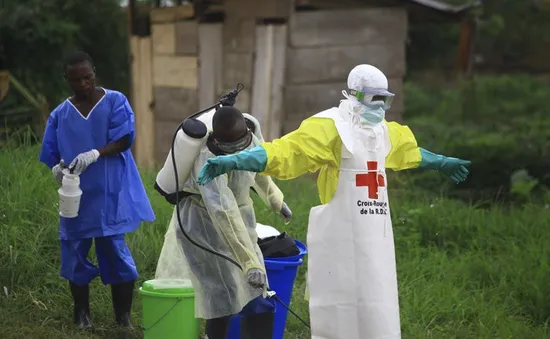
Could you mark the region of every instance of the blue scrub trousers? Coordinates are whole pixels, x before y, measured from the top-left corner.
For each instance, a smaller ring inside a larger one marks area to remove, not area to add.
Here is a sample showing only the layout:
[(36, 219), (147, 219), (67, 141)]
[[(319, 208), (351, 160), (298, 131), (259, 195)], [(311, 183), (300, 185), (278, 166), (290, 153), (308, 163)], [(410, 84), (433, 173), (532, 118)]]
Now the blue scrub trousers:
[[(103, 284), (118, 284), (136, 280), (139, 276), (132, 256), (126, 243), (124, 234), (121, 234), (112, 236), (71, 240), (61, 240), (61, 271), (59, 275), (77, 285), (84, 285), (88, 284), (100, 274)], [(93, 239), (95, 242), (95, 248), (99, 268), (92, 264), (88, 259), (88, 254), (92, 244)]]

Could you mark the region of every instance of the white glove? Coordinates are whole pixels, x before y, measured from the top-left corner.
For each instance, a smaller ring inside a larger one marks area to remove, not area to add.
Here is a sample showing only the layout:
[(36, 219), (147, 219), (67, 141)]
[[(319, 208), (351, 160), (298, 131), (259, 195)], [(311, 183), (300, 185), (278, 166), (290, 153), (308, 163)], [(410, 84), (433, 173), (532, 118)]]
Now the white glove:
[(71, 163), (68, 168), (75, 173), (79, 174), (83, 172), (93, 163), (97, 161), (100, 155), (96, 149), (79, 154)]
[(55, 165), (52, 169), (52, 173), (54, 177), (59, 184), (62, 184), (63, 174), (62, 170), (65, 168), (64, 160), (62, 158), (58, 165)]
[(252, 286), (258, 288), (264, 288), (266, 284), (266, 277), (265, 273), (258, 269), (252, 269), (250, 270), (249, 270), (247, 275), (248, 283)]

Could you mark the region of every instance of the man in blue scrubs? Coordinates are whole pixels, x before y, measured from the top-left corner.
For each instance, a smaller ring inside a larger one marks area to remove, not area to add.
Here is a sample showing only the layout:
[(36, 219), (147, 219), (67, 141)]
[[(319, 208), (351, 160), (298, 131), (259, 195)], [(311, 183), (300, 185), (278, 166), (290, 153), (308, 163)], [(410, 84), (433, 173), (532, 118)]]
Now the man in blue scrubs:
[[(55, 108), (48, 118), (39, 159), (50, 168), (57, 181), (61, 184), (63, 177), (62, 169), (67, 166), (80, 176), (80, 187), (83, 192), (77, 218), (60, 218), (59, 234), (61, 245), (61, 276), (68, 280), (74, 303), (74, 322), (81, 328), (91, 327), (89, 308), (89, 283), (100, 274), (103, 284), (111, 284), (113, 304), (116, 322), (121, 326), (131, 328), (130, 314), (135, 280), (139, 277), (136, 266), (125, 241), (125, 234), (136, 230), (143, 221), (153, 222), (155, 217), (130, 149), (135, 139), (134, 114), (126, 97), (120, 92), (95, 86), (95, 68), (90, 55), (80, 51), (68, 54), (64, 66), (65, 77), (74, 94)], [(99, 269), (87, 259), (92, 244), (94, 239)]]

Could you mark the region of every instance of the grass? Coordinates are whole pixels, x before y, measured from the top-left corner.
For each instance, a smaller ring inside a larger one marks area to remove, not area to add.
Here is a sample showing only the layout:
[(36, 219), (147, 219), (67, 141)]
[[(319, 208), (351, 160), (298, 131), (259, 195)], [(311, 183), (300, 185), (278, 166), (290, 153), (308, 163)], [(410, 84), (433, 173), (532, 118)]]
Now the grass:
[[(550, 220), (547, 206), (528, 205), (523, 207), (480, 209), (425, 192), (417, 192), (407, 183), (406, 175), (392, 176), (390, 198), (396, 243), (403, 338), (550, 338), (547, 325), (550, 314)], [(128, 333), (114, 328), (109, 288), (96, 279), (91, 288), (91, 309), (95, 330), (88, 332), (78, 331), (71, 323), (71, 299), (66, 281), (59, 277), (59, 251), (57, 229), (57, 187), (48, 169), (37, 161), (38, 151), (36, 147), (0, 151), (0, 290), (0, 338), (142, 338), (139, 330)], [(143, 174), (144, 180), (157, 216), (157, 222), (145, 225), (127, 238), (141, 274), (140, 283), (153, 277), (165, 230), (171, 214), (171, 208), (152, 188), (154, 174)], [(286, 227), (279, 217), (271, 213), (255, 198), (255, 203), (258, 221), (287, 231), (298, 240), (305, 241), (309, 208), (318, 203), (314, 181), (307, 179), (279, 183), (294, 214), (294, 221)], [(308, 310), (304, 299), (306, 263), (299, 271), (291, 307), (299, 314), (307, 318)], [(298, 339), (310, 337), (309, 333), (297, 319), (289, 315), (286, 338)], [(133, 314), (135, 324), (140, 324), (141, 303), (136, 292)]]

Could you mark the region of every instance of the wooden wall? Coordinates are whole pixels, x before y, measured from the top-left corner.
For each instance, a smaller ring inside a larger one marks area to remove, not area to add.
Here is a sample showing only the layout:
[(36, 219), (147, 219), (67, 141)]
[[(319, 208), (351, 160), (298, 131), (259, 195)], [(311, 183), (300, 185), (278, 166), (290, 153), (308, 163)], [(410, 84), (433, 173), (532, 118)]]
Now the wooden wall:
[(339, 100), (343, 99), (341, 91), (347, 88), (347, 75), (354, 66), (364, 63), (372, 64), (382, 70), (388, 78), (390, 90), (396, 94), (393, 106), (387, 114), (388, 119), (400, 121), (403, 111), (402, 80), (405, 73), (405, 42), (407, 34), (407, 15), (405, 8), (359, 8), (355, 9), (302, 12), (296, 12), (291, 17), (289, 28), (289, 36), (286, 66), (286, 78), (284, 90), (284, 110), (286, 114), (283, 125), (284, 134), (298, 127), (302, 120), (318, 112), (339, 104)]
[(257, 118), (260, 123), (264, 140), (269, 141), (282, 136), (282, 128), (285, 115), (283, 101), (284, 76), (286, 66), (287, 24), (260, 24), (256, 26), (256, 38), (253, 86), (253, 96), (251, 102), (251, 114)]
[(198, 25), (196, 21), (191, 19), (193, 12), (191, 6), (179, 6), (174, 8), (162, 8), (153, 10), (151, 16), (153, 75), (153, 109), (155, 116), (155, 144), (154, 157), (157, 162), (163, 162), (168, 154), (171, 145), (172, 139), (177, 127), (185, 118), (199, 109), (198, 80)]
[(245, 85), (245, 89), (240, 93), (235, 106), (244, 112), (248, 112), (259, 120), (262, 128), (262, 133), (265, 140), (270, 140), (282, 136), (283, 98), (283, 92), (287, 31), (287, 22), (293, 10), (293, 0), (225, 0), (224, 43), (224, 84), (228, 89), (233, 88), (240, 82)]
[(151, 37), (146, 37), (132, 36), (130, 42), (130, 49), (132, 56), (132, 82), (131, 91), (132, 105), (135, 117), (136, 135), (134, 147), (136, 162), (141, 166), (149, 169), (154, 167), (155, 161), (155, 117), (151, 107), (153, 100), (153, 89), (152, 85), (153, 69), (153, 63), (151, 42)]
[(358, 64), (367, 63), (377, 66), (388, 76), (390, 89), (397, 95), (393, 106), (387, 115), (389, 120), (400, 120), (403, 111), (402, 80), (405, 73), (405, 42), (407, 34), (407, 16), (405, 8), (368, 8), (338, 9), (296, 12), (292, 0), (225, 0), (224, 5), (225, 18), (223, 23), (199, 23), (193, 16), (192, 5), (153, 9), (151, 13), (151, 37), (132, 37), (133, 71), (133, 105), (136, 112), (137, 135), (136, 146), (138, 164), (151, 167), (154, 162), (163, 163), (169, 151), (176, 128), (187, 116), (214, 103), (221, 95), (242, 83), (246, 86), (237, 99), (236, 107), (257, 117), (261, 124), (265, 140), (272, 140), (298, 127), (302, 120), (318, 112), (339, 104), (349, 71)]

